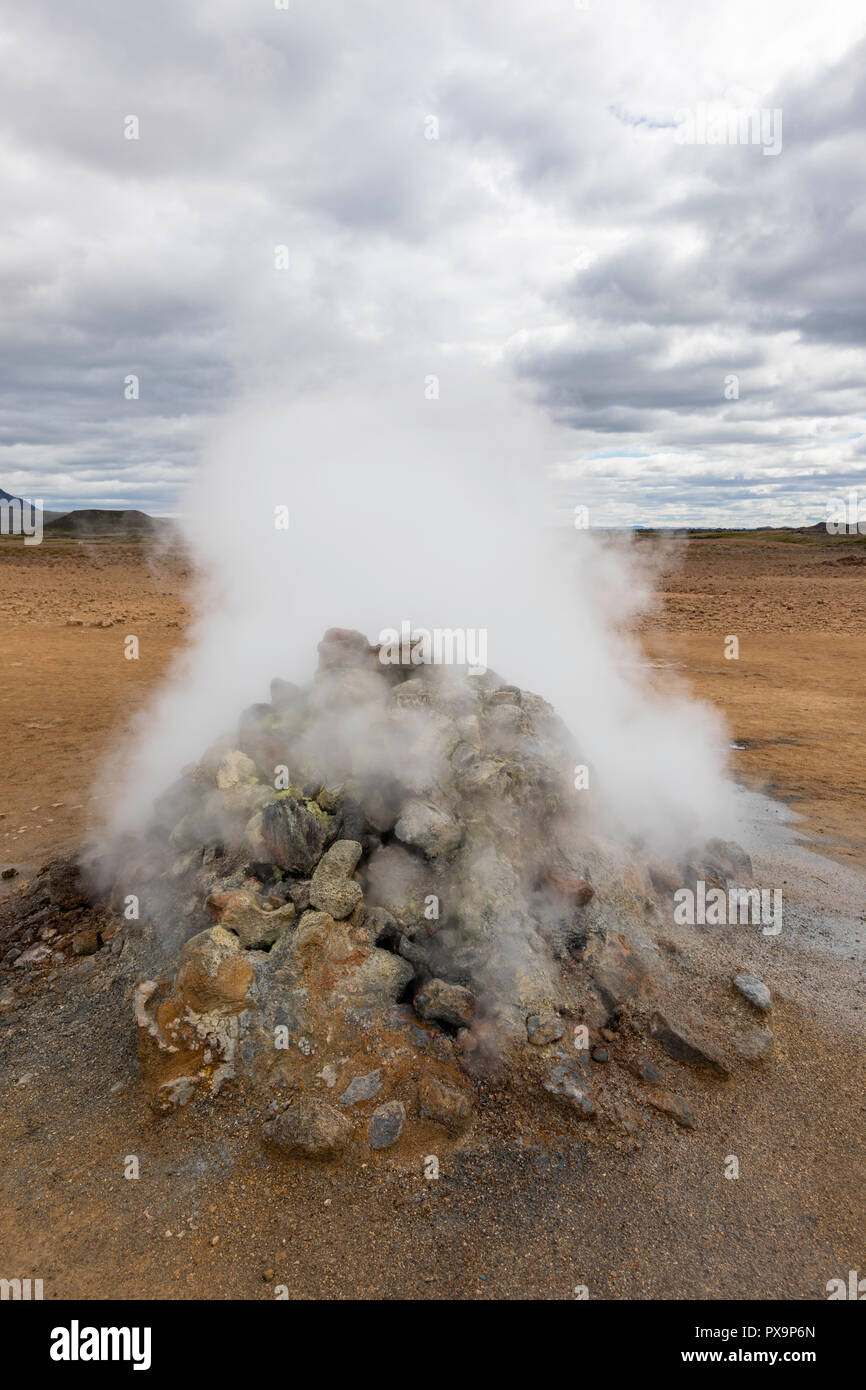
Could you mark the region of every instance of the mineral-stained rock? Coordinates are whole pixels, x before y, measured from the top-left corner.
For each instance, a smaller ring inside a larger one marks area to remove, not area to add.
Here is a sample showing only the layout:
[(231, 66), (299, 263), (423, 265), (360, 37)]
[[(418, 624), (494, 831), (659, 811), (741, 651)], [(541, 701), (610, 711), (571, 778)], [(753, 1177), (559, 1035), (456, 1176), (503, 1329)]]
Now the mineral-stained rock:
[(65, 860), (52, 864), (49, 875), (49, 888), (52, 904), (64, 911), (87, 905), (88, 897), (84, 887), (80, 867), (72, 861)]
[(591, 884), (583, 877), (571, 871), (555, 866), (549, 866), (543, 870), (541, 876), (543, 884), (562, 896), (570, 900), (577, 906), (584, 906), (591, 901), (594, 895), (594, 890)]
[(299, 876), (310, 877), (323, 853), (332, 825), (325, 813), (316, 814), (293, 797), (283, 797), (265, 806), (262, 813), (261, 835), (268, 852), (268, 860), (282, 869)]
[(384, 1149), (392, 1146), (401, 1136), (406, 1120), (406, 1109), (400, 1100), (392, 1100), (384, 1103), (376, 1108), (370, 1118), (369, 1133), (370, 1144), (373, 1149)]
[(578, 1063), (566, 1063), (555, 1066), (543, 1083), (544, 1089), (552, 1094), (565, 1097), (584, 1119), (592, 1119), (595, 1115), (595, 1106), (591, 1097), (590, 1086)]
[(593, 977), (605, 1004), (612, 1014), (637, 994), (647, 977), (647, 968), (621, 935), (612, 935), (606, 942), (596, 962), (593, 972)]
[(238, 748), (226, 754), (218, 766), (216, 776), (217, 788), (221, 791), (228, 791), (248, 784), (258, 779), (258, 774), (256, 763)]
[(200, 933), (189, 940), (180, 951), (177, 986), (185, 1004), (199, 1014), (212, 1011), (233, 1012), (243, 1009), (253, 974), (252, 968), (242, 951), (238, 937), (221, 926), (216, 926)]
[(685, 1099), (662, 1088), (656, 1086), (647, 1091), (643, 1097), (650, 1106), (670, 1116), (682, 1127), (691, 1129), (695, 1128), (696, 1121), (693, 1109)]
[(249, 892), (241, 891), (224, 893), (212, 894), (207, 898), (205, 905), (212, 918), (222, 926), (235, 933), (244, 947), (248, 949), (262, 949), (273, 944), (283, 932), (293, 924), (295, 919), (295, 907), (291, 902), (268, 912), (258, 906)]
[(772, 1002), (770, 991), (761, 979), (753, 973), (741, 973), (734, 977), (733, 982), (734, 986), (745, 999), (761, 1012), (765, 1013), (770, 1011)]
[(330, 1008), (340, 1000), (349, 1000), (358, 1007), (380, 1008), (395, 1003), (413, 976), (413, 968), (409, 963), (392, 953), (354, 940), (347, 921), (336, 922), (328, 913), (310, 911), (304, 914), (297, 929), (279, 940), (272, 951), (276, 981), (282, 988), (282, 981), (302, 990), (315, 1006)]
[(409, 962), (383, 949), (373, 948), (345, 979), (337, 992), (359, 1005), (365, 1004), (374, 1007), (381, 1007), (389, 1003), (396, 1002), (414, 977), (414, 969)]
[(467, 1026), (472, 1020), (475, 1010), (475, 997), (467, 988), (435, 978), (428, 981), (415, 997), (414, 1006), (420, 1017), (428, 1021), (436, 1021), (454, 1027)]
[(653, 1036), (657, 1038), (671, 1057), (680, 1062), (710, 1071), (723, 1079), (729, 1075), (728, 1070), (711, 1043), (699, 1035), (689, 1030), (682, 1024), (671, 1020), (657, 1011), (653, 1016), (651, 1027)]
[(370, 1099), (380, 1091), (382, 1086), (380, 1069), (377, 1069), (365, 1075), (354, 1077), (345, 1090), (338, 1098), (340, 1105), (351, 1106)]
[(186, 1076), (180, 1076), (161, 1084), (156, 1090), (152, 1098), (152, 1105), (155, 1110), (163, 1113), (172, 1111), (187, 1103), (193, 1098), (196, 1088), (193, 1078)]
[(325, 1159), (337, 1156), (345, 1149), (352, 1131), (352, 1123), (345, 1113), (326, 1101), (310, 1097), (301, 1097), (293, 1105), (262, 1126), (262, 1138), (287, 1156), (315, 1159)]
[(442, 1125), (452, 1133), (459, 1134), (468, 1126), (472, 1111), (471, 1100), (466, 1093), (446, 1084), (439, 1077), (426, 1073), (419, 1082), (419, 1113), (422, 1119), (430, 1119)]
[(96, 930), (89, 929), (73, 934), (72, 945), (73, 953), (77, 956), (84, 956), (91, 955), (98, 951), (100, 946), (99, 936)]
[(404, 843), (420, 849), (429, 858), (446, 855), (457, 849), (463, 839), (463, 828), (452, 816), (434, 804), (415, 798), (406, 802), (395, 827), (396, 837)]
[(536, 1046), (544, 1046), (559, 1040), (563, 1036), (564, 1026), (560, 1017), (555, 1014), (544, 1014), (540, 1015), (533, 1015), (527, 1018), (527, 1034), (529, 1042)]
[(361, 886), (351, 877), (361, 856), (362, 845), (354, 840), (339, 840), (326, 852), (316, 868), (310, 884), (310, 905), (315, 909), (326, 912), (338, 921), (351, 915), (363, 897)]

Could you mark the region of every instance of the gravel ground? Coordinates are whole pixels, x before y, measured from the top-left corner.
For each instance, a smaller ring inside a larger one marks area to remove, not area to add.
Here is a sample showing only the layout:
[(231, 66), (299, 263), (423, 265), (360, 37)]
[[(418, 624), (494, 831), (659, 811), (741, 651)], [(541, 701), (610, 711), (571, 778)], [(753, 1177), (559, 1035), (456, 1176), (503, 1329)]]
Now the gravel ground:
[[(426, 1180), (422, 1167), (377, 1154), (343, 1166), (277, 1162), (258, 1143), (258, 1122), (236, 1095), (161, 1120), (149, 1115), (139, 1091), (125, 957), (104, 951), (69, 966), (0, 1020), (2, 1147), (0, 1242), (4, 1275), (43, 1277), (46, 1298), (274, 1298), (282, 1289), (294, 1298), (572, 1299), (580, 1286), (603, 1299), (822, 1299), (828, 1279), (866, 1268), (865, 1178), (866, 1066), (864, 1059), (863, 876), (803, 851), (772, 803), (745, 797), (758, 883), (785, 883), (785, 928), (773, 939), (750, 927), (679, 929), (675, 965), (718, 1029), (755, 1021), (729, 984), (738, 970), (756, 970), (773, 990), (774, 1055), (767, 1063), (742, 1067), (728, 1084), (711, 1082), (663, 1057), (657, 1058), (670, 1085), (694, 1104), (699, 1126), (690, 1132), (647, 1110), (635, 1139), (568, 1117), (553, 1135), (529, 1102), (491, 1087), (462, 1146), (441, 1154), (439, 1180)], [(134, 1154), (141, 1176), (127, 1180), (123, 1169)], [(731, 1154), (739, 1158), (739, 1179), (725, 1177)]]

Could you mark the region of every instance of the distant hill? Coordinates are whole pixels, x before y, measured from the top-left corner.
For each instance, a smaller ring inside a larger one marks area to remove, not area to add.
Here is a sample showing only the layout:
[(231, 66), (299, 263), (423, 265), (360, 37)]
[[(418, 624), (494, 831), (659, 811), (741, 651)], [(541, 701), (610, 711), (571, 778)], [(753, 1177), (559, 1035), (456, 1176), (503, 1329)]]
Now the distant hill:
[(158, 522), (145, 513), (138, 510), (117, 510), (83, 509), (69, 512), (46, 524), (43, 531), (46, 537), (69, 537), (80, 538), (103, 537), (126, 538), (150, 536), (160, 528)]

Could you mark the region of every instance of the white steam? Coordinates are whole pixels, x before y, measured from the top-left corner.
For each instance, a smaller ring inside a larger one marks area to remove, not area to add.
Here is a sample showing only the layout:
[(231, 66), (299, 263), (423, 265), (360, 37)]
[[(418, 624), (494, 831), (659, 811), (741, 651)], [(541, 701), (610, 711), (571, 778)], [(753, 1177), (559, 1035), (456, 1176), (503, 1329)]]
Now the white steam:
[[(272, 676), (305, 683), (315, 670), (317, 642), (328, 627), (357, 628), (376, 642), (381, 631), (407, 620), (416, 628), (487, 629), (489, 666), (499, 675), (550, 700), (573, 733), (589, 770), (592, 805), (602, 831), (639, 838), (666, 852), (734, 831), (733, 793), (724, 771), (726, 737), (720, 718), (676, 689), (652, 692), (639, 649), (626, 634), (631, 619), (652, 601), (644, 569), (628, 544), (555, 523), (548, 473), (568, 452), (568, 435), (490, 376), (463, 374), (460, 386), (443, 377), (440, 399), (427, 400), (420, 378), (392, 389), (326, 388), (286, 403), (251, 395), (214, 430), (185, 503), (185, 533), (202, 574), (198, 616), (187, 648), (138, 726), (113, 815), (113, 832), (128, 832), (146, 824), (156, 795), (215, 738), (235, 728), (243, 707), (266, 698)], [(276, 508), (289, 508), (289, 530), (275, 526)]]

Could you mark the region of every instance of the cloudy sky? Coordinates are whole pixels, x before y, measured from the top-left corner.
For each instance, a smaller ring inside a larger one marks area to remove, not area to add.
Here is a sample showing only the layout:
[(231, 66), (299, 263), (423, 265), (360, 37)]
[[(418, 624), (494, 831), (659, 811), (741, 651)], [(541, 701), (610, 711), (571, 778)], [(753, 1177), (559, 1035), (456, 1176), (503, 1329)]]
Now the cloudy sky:
[[(268, 0), (66, 0), (9, 7), (0, 39), (0, 278), (0, 487), (59, 506), (131, 506), (171, 514), (199, 457), (201, 435), (251, 381), (291, 393), (365, 373), (421, 390), (427, 373), (448, 379), (479, 364), (530, 395), (568, 431), (557, 475), (565, 497), (592, 501), (593, 519), (605, 524), (774, 524), (824, 519), (828, 498), (866, 482), (863, 249), (866, 244), (866, 14), (860, 0), (730, 0), (718, 7), (681, 0), (444, 0)], [(782, 145), (685, 142), (699, 114), (761, 109)], [(139, 378), (139, 399), (125, 399), (127, 377)], [(275, 262), (275, 247), (287, 247), (287, 269)]]

